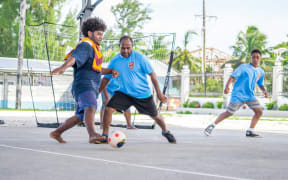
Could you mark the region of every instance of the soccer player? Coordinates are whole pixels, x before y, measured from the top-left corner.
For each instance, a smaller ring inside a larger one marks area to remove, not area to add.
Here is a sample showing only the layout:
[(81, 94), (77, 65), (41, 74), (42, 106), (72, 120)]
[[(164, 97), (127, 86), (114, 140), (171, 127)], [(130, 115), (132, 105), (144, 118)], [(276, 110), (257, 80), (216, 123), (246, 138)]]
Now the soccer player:
[(249, 108), (253, 110), (255, 114), (254, 115), (251, 122), (250, 127), (246, 132), (246, 137), (261, 137), (253, 131), (259, 119), (262, 115), (262, 109), (258, 101), (255, 96), (254, 91), (256, 83), (264, 94), (267, 99), (268, 93), (264, 86), (264, 70), (259, 66), (261, 61), (261, 51), (257, 49), (253, 49), (251, 53), (251, 63), (245, 64), (240, 65), (231, 75), (227, 82), (224, 90), (224, 94), (228, 94), (230, 90), (229, 88), (232, 81), (236, 80), (232, 91), (230, 103), (227, 108), (225, 113), (224, 112), (218, 116), (214, 123), (210, 124), (204, 131), (207, 136), (211, 135), (212, 130), (214, 129), (216, 125), (222, 121), (235, 113), (242, 105), (247, 104)]
[[(158, 112), (151, 93), (147, 79), (147, 75), (149, 75), (156, 91), (158, 99), (162, 102), (166, 103), (167, 98), (160, 90), (156, 74), (153, 69), (146, 57), (139, 53), (133, 50), (133, 41), (131, 37), (127, 36), (122, 36), (119, 42), (120, 46), (120, 53), (115, 56), (111, 61), (108, 67), (116, 70), (119, 72), (120, 76), (115, 79), (119, 82), (119, 88), (114, 94), (108, 103), (105, 109), (104, 116), (104, 126), (102, 135), (108, 137), (109, 129), (112, 119), (112, 113), (116, 110), (122, 112), (126, 110), (133, 105), (137, 109), (139, 113), (148, 115), (155, 120), (157, 124), (161, 127), (163, 136), (166, 137), (169, 143), (176, 143), (175, 137), (167, 130), (166, 125), (162, 116)], [(103, 78), (99, 89), (100, 93), (107, 84), (111, 78), (111, 76), (107, 75)], [(102, 143), (107, 143), (107, 137), (106, 140)]]
[[(102, 106), (100, 114), (100, 119), (101, 123), (100, 124), (100, 128), (103, 128), (103, 120), (104, 112), (106, 105), (114, 94), (115, 90), (117, 90), (119, 87), (119, 85), (116, 80), (112, 78), (109, 82), (107, 86), (103, 90), (101, 94), (102, 98)], [(126, 120), (127, 125), (126, 128), (129, 129), (138, 129), (132, 125), (131, 122), (131, 111), (129, 107), (126, 111), (125, 109), (124, 115)]]
[(116, 77), (118, 74), (118, 72), (111, 69), (101, 68), (103, 56), (99, 50), (103, 37), (103, 33), (105, 32), (106, 28), (104, 21), (97, 17), (95, 18), (90, 18), (83, 22), (81, 28), (82, 32), (85, 37), (78, 44), (65, 58), (66, 59), (65, 63), (51, 72), (51, 75), (64, 73), (65, 70), (70, 67), (73, 67), (74, 73), (74, 78), (72, 86), (72, 93), (75, 100), (77, 104), (75, 115), (69, 118), (60, 126), (54, 131), (50, 132), (50, 137), (56, 140), (60, 143), (67, 143), (62, 139), (61, 135), (63, 132), (71, 128), (84, 120), (89, 136), (89, 143), (100, 143), (99, 140), (102, 136), (95, 132), (94, 127), (94, 118), (97, 106), (98, 90), (100, 84), (101, 78), (101, 74), (112, 74)]

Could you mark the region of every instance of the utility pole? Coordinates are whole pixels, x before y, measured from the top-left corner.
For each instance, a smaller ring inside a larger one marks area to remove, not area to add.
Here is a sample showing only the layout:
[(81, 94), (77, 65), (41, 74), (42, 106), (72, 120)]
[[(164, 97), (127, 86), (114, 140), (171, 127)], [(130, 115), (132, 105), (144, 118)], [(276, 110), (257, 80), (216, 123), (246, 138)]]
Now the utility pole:
[(18, 48), (18, 56), (17, 73), (17, 77), (16, 96), (16, 109), (21, 109), (21, 104), (22, 86), (22, 75), (24, 51), (24, 47), (25, 31), (26, 10), (26, 0), (21, 0), (20, 9), (20, 20), (19, 29)]
[(206, 16), (206, 0), (203, 0), (203, 10), (202, 15), (194, 15), (197, 17), (201, 17), (202, 19), (202, 37), (203, 35), (202, 44), (202, 56), (201, 60), (202, 60), (201, 70), (203, 74), (203, 76), (202, 80), (204, 84), (204, 92), (206, 97), (206, 79), (205, 75), (206, 71), (206, 20), (207, 18), (210, 19), (214, 18), (217, 19), (217, 16)]
[(79, 38), (80, 40), (83, 36), (81, 32), (81, 28), (82, 22), (86, 20), (86, 19), (90, 17), (93, 11), (96, 7), (96, 6), (100, 4), (103, 0), (97, 0), (92, 6), (91, 4), (91, 0), (82, 0), (82, 10), (80, 12), (77, 16), (77, 20), (80, 20), (80, 25)]
[(203, 0), (203, 14), (202, 16), (203, 20), (202, 20), (203, 22), (202, 27), (203, 39), (202, 54), (202, 73), (205, 73), (206, 71), (206, 13), (205, 4), (205, 0)]

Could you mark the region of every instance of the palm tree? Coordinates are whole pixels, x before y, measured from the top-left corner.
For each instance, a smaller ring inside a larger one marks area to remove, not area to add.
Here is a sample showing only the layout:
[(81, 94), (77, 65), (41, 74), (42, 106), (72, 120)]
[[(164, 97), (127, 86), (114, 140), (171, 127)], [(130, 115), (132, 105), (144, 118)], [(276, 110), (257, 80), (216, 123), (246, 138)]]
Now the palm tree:
[(172, 66), (176, 69), (180, 71), (181, 71), (183, 65), (188, 65), (191, 72), (200, 72), (201, 68), (201, 60), (191, 55), (187, 48), (190, 40), (191, 42), (192, 35), (194, 35), (198, 34), (192, 31), (188, 31), (185, 33), (184, 42), (184, 48), (183, 50), (179, 47), (176, 48), (175, 53), (175, 57)]
[[(282, 48), (286, 48), (287, 50), (281, 53), (281, 57), (283, 58), (283, 61), (282, 61), (284, 69), (288, 69), (288, 42), (283, 42), (271, 48), (275, 50), (276, 49)], [(270, 54), (272, 59), (276, 59), (276, 55), (273, 53)]]
[(151, 59), (164, 60), (169, 58), (169, 54), (170, 52), (168, 48), (169, 44), (169, 42), (165, 42), (165, 37), (167, 36), (163, 35), (159, 35), (161, 36), (153, 36), (153, 45), (151, 50), (152, 52), (152, 56), (150, 57)]
[[(265, 34), (261, 33), (257, 27), (253, 26), (249, 26), (245, 32), (242, 31), (238, 34), (236, 44), (231, 47), (234, 51), (233, 52), (233, 56), (237, 58), (227, 62), (225, 63), (231, 63), (233, 67), (233, 68), (237, 68), (240, 64), (250, 62), (250, 54), (253, 49), (259, 49), (264, 54), (268, 52), (265, 48), (267, 42), (266, 41), (267, 38)], [(264, 63), (264, 59), (262, 63)]]

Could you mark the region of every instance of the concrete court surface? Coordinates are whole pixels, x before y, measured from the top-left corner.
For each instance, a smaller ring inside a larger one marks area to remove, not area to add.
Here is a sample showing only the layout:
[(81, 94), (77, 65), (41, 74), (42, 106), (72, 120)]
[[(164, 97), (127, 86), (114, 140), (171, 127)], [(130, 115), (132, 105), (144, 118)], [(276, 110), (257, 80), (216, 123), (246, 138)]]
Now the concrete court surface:
[(119, 129), (125, 133), (128, 141), (123, 148), (115, 149), (108, 145), (100, 145), (88, 144), (88, 136), (85, 128), (81, 127), (76, 127), (68, 131), (63, 135), (64, 139), (68, 141), (68, 144), (60, 144), (48, 137), (49, 132), (53, 129), (46, 128), (26, 127), (10, 127), (0, 126), (0, 180), (79, 180), (81, 179), (90, 180), (123, 180), (188, 180), (241, 179), (257, 179), (261, 180), (268, 179), (288, 179), (288, 158), (287, 154), (288, 144), (288, 134), (260, 132), (265, 138), (247, 138), (244, 136), (245, 130), (229, 130), (217, 129), (212, 136), (207, 137), (202, 134), (203, 129), (195, 128), (188, 128), (170, 125), (169, 128), (173, 133), (177, 139), (177, 144), (168, 144), (166, 140), (160, 134), (160, 129), (150, 130), (128, 130), (121, 128), (111, 128), (111, 130)]

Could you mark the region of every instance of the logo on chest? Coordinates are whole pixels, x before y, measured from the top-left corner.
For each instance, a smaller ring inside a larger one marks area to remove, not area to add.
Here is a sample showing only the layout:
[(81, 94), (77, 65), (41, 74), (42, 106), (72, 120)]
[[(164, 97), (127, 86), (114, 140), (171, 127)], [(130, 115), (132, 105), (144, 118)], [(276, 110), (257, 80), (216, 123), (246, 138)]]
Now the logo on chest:
[(129, 69), (134, 69), (134, 62), (129, 62), (128, 65)]

